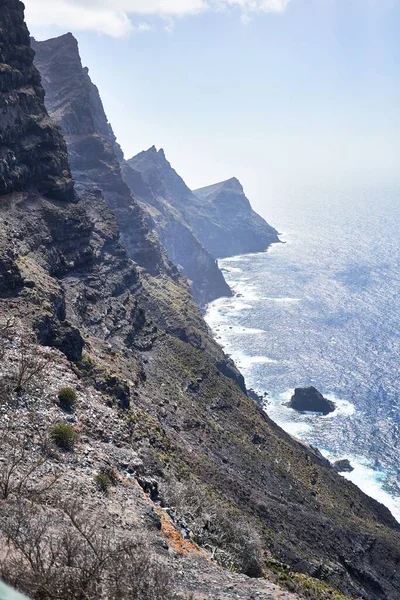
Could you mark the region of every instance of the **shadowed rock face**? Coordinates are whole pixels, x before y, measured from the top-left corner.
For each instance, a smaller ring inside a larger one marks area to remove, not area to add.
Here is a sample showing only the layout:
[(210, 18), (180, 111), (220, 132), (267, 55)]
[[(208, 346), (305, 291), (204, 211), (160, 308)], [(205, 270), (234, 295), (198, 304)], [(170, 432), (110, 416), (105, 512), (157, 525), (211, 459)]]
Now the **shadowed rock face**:
[[(190, 281), (194, 296), (200, 305), (219, 297), (231, 293), (214, 259), (202, 246), (185, 223), (166, 206), (162, 206), (139, 172), (134, 171), (124, 162), (123, 155), (105, 113), (97, 87), (92, 83), (87, 69), (82, 67), (77, 41), (70, 33), (60, 37), (41, 42), (31, 41), (36, 53), (35, 63), (40, 71), (46, 94), (45, 102), (50, 114), (60, 126), (67, 141), (72, 170), (79, 190), (92, 184), (101, 189), (108, 204), (116, 214), (121, 232), (121, 239), (133, 259), (155, 276), (161, 273), (175, 274), (158, 242), (157, 233), (167, 252), (169, 260), (180, 268)], [(125, 181), (121, 177), (121, 162)], [(142, 209), (138, 204), (137, 200), (141, 201)], [(157, 226), (162, 220), (162, 226)], [(146, 210), (151, 206), (153, 210)]]
[(33, 52), (29, 45), (29, 33), (23, 21), (24, 4), (10, 0), (2, 0), (2, 27), (0, 31), (0, 102), (1, 126), (0, 139), (0, 194), (5, 194), (30, 188), (34, 188), (50, 197), (66, 200), (74, 200), (73, 182), (68, 163), (66, 144), (58, 129), (48, 117), (43, 104), (44, 93), (40, 83), (40, 77), (32, 62)]
[[(231, 296), (232, 293), (217, 265), (216, 260), (200, 242), (180, 211), (163, 195), (165, 191), (162, 171), (157, 175), (151, 176), (147, 182), (144, 175), (132, 167), (130, 163), (126, 162), (121, 166), (124, 178), (139, 201), (147, 212), (150, 220), (167, 252), (169, 258), (186, 276), (190, 282), (193, 295), (199, 304), (203, 305), (221, 296)], [(156, 161), (158, 153), (154, 147), (149, 151), (154, 154)]]

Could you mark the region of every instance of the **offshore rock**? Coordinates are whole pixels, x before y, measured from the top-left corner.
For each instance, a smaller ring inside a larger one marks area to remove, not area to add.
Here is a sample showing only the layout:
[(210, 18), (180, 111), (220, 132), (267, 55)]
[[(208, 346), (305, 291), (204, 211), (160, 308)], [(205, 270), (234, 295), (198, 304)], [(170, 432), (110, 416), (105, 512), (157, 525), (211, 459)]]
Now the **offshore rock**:
[(353, 467), (348, 459), (344, 459), (336, 461), (332, 464), (333, 468), (339, 473), (346, 472), (350, 472), (354, 471), (354, 467)]
[[(233, 381), (222, 374), (224, 355), (195, 311), (189, 294), (181, 296), (168, 276), (150, 277), (132, 261), (119, 240), (118, 222), (99, 191), (86, 189), (78, 204), (52, 199), (31, 191), (31, 181), (19, 194), (11, 193), (0, 201), (0, 256), (14, 289), (0, 297), (0, 315), (18, 318), (22, 328), (30, 332), (32, 321), (47, 314), (80, 329), (86, 352), (75, 366), (55, 352), (56, 362), (48, 373), (49, 392), (33, 399), (43, 416), (44, 433), (59, 413), (53, 401), (61, 385), (74, 385), (80, 397), (73, 417), (82, 432), (72, 460), (62, 461), (62, 475), (57, 485), (63, 497), (73, 496), (73, 483), (83, 484), (83, 502), (117, 539), (131, 532), (141, 534), (147, 531), (141, 524), (146, 504), (162, 501), (167, 480), (179, 480), (187, 497), (207, 498), (202, 515), (221, 514), (221, 524), (233, 520), (247, 525), (238, 542), (260, 537), (262, 553), (275, 565), (289, 565), (284, 574), (297, 573), (323, 578), (321, 595), (339, 596), (327, 586), (341, 590), (346, 596), (368, 600), (397, 600), (400, 583), (400, 526), (385, 507), (366, 495), (273, 423)], [(191, 587), (206, 597), (232, 596), (233, 585), (241, 598), (258, 597), (290, 598), (284, 591), (265, 589), (266, 582), (252, 582), (200, 560), (200, 556), (175, 557), (163, 556), (172, 573), (186, 572)], [(112, 469), (123, 463), (148, 490), (148, 497), (124, 480), (109, 496), (100, 498), (93, 484), (93, 468), (97, 471), (106, 459)], [(65, 533), (58, 524), (52, 504), (42, 503), (39, 510), (50, 519), (55, 541)], [(16, 502), (13, 498), (6, 500), (0, 523), (0, 547), (7, 545), (7, 508)], [(9, 17), (9, 7), (19, 11), (19, 0), (0, 0), (0, 29)], [(24, 433), (29, 418), (24, 406), (12, 407), (19, 433)], [(131, 394), (129, 414), (107, 403), (107, 395), (128, 403), (128, 385)], [(190, 510), (177, 516), (183, 518), (192, 532), (201, 520), (190, 517)], [(110, 384), (105, 394), (94, 385), (100, 376)], [(42, 435), (34, 447), (40, 459), (43, 448)], [(51, 466), (59, 470), (59, 457), (48, 456)], [(175, 291), (169, 297), (161, 284), (166, 281)], [(187, 390), (188, 381), (199, 383), (198, 391)], [(0, 445), (0, 459), (7, 460), (7, 447)], [(22, 12), (13, 26), (18, 30), (23, 26)], [(204, 580), (216, 582), (212, 590), (204, 589)], [(154, 320), (164, 323), (163, 329), (155, 333)], [(32, 350), (40, 355), (43, 350), (34, 344)], [(16, 358), (11, 347), (8, 363)], [(19, 560), (13, 548), (10, 559)], [(142, 341), (147, 352), (137, 349)], [(30, 451), (26, 453), (27, 462), (34, 455)], [(223, 540), (223, 552), (230, 550)], [(178, 309), (185, 319), (175, 316)], [(47, 115), (41, 104), (41, 116)], [(148, 289), (146, 303), (143, 288)]]
[(287, 406), (301, 412), (316, 412), (325, 415), (335, 411), (336, 407), (335, 403), (323, 397), (323, 395), (314, 387), (312, 386), (307, 388), (296, 388), (295, 392)]

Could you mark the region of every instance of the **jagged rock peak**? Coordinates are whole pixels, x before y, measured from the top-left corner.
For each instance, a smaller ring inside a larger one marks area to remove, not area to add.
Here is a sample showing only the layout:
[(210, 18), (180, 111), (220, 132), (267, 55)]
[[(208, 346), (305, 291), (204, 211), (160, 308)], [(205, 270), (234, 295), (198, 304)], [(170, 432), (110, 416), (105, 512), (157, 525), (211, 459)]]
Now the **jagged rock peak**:
[(41, 86), (39, 73), (33, 64), (34, 53), (30, 45), (29, 33), (24, 21), (24, 4), (18, 0), (1, 0), (0, 6), (0, 108), (2, 125), (0, 135), (0, 195), (22, 190), (35, 189), (46, 196), (68, 200), (75, 199), (74, 185), (69, 166), (66, 145), (58, 128), (49, 118), (44, 105), (44, 92)]
[(169, 161), (166, 158), (165, 152), (163, 148), (157, 149), (155, 145), (153, 145), (147, 150), (141, 152), (136, 156), (139, 157), (147, 157), (147, 158), (151, 157), (157, 160), (157, 159), (161, 162), (165, 162), (169, 165), (170, 165)]

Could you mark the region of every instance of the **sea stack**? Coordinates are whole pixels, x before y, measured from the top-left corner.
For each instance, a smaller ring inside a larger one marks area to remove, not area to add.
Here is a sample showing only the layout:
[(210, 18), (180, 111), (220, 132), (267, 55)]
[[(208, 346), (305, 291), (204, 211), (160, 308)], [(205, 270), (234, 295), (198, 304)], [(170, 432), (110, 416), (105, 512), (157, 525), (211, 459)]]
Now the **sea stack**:
[(323, 396), (315, 387), (311, 386), (306, 388), (296, 388), (294, 394), (291, 398), (290, 402), (287, 404), (289, 407), (301, 412), (317, 412), (326, 415), (332, 412), (336, 409), (335, 403), (323, 397)]

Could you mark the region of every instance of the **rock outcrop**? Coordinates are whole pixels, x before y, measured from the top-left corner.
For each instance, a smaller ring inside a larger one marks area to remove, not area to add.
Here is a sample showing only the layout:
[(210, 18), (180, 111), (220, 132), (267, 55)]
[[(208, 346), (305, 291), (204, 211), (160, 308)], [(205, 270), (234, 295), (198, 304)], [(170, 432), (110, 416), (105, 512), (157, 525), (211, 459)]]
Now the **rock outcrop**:
[[(20, 180), (20, 191), (0, 196), (0, 322), (15, 322), (15, 331), (1, 338), (1, 427), (0, 466), (1, 472), (12, 456), (2, 432), (13, 422), (16, 441), (23, 440), (22, 453), (15, 471), (25, 482), (36, 459), (58, 475), (55, 490), (47, 489), (45, 496), (36, 495), (34, 486), (45, 481), (37, 471), (29, 482), (1, 495), (0, 544), (11, 549), (1, 561), (2, 575), (37, 598), (72, 597), (58, 582), (76, 573), (77, 543), (67, 546), (72, 554), (57, 555), (64, 567), (53, 561), (51, 574), (60, 574), (54, 594), (47, 596), (43, 581), (50, 584), (48, 571), (38, 580), (49, 557), (45, 544), (54, 539), (53, 552), (68, 538), (60, 512), (63, 499), (82, 503), (94, 518), (99, 541), (115, 535), (111, 542), (144, 536), (154, 552), (161, 554), (179, 592), (197, 591), (208, 599), (235, 594), (243, 600), (253, 596), (294, 599), (268, 582), (254, 581), (215, 567), (212, 558), (251, 575), (263, 569), (273, 578), (305, 593), (312, 587), (314, 595), (335, 597), (337, 588), (345, 595), (373, 600), (397, 600), (400, 586), (400, 527), (388, 510), (338, 474), (305, 445), (299, 444), (271, 421), (240, 388), (240, 376), (210, 336), (183, 282), (173, 280), (168, 274), (153, 277), (133, 260), (120, 241), (119, 222), (98, 187), (82, 186), (76, 203), (66, 201), (69, 196), (53, 197), (45, 169)], [(8, 59), (15, 69), (31, 68), (21, 2), (17, 0), (0, 0), (0, 47), (4, 47), (5, 37), (20, 41)], [(53, 359), (21, 396), (14, 393), (12, 374), (28, 355), (34, 363), (45, 354)], [(75, 449), (63, 453), (52, 446), (51, 427), (56, 422), (75, 428)], [(64, 414), (56, 401), (60, 386), (71, 385), (79, 392), (74, 415)], [(11, 541), (19, 535), (23, 545), (32, 533), (40, 561), (19, 561), (20, 548)], [(116, 483), (108, 495), (100, 491), (92, 478), (106, 466)], [(42, 101), (43, 91), (32, 88), (36, 117), (49, 118)], [(174, 497), (174, 521), (162, 507), (161, 496)], [(178, 530), (182, 522), (196, 536), (200, 550)], [(66, 165), (60, 161), (51, 178), (63, 178)], [(30, 118), (29, 106), (20, 105), (21, 122)], [(52, 351), (37, 344), (32, 337), (35, 331), (41, 343), (54, 345)], [(32, 527), (41, 517), (48, 522), (44, 530)], [(152, 482), (147, 494), (139, 489), (140, 481)], [(13, 577), (18, 566), (24, 569), (24, 577)], [(92, 592), (85, 597), (95, 600), (99, 595)], [(154, 510), (160, 518), (149, 519)], [(22, 154), (14, 156), (24, 165)]]
[(334, 402), (323, 397), (323, 396), (315, 387), (311, 386), (307, 388), (296, 388), (295, 392), (287, 406), (301, 412), (312, 412), (321, 413), (325, 415), (335, 411), (336, 407)]
[[(193, 216), (193, 226), (199, 238), (212, 254), (218, 258), (242, 254), (265, 251), (271, 244), (279, 242), (278, 232), (253, 210), (240, 182), (235, 177), (226, 181), (195, 190), (194, 194), (202, 203), (202, 214)], [(208, 218), (204, 217), (204, 212)]]
[[(240, 183), (236, 178), (192, 192), (167, 160), (164, 151), (152, 147), (127, 161), (128, 166), (140, 173), (144, 181), (150, 188), (154, 197), (168, 207), (169, 212), (179, 215), (180, 220), (187, 224), (201, 244), (217, 259), (242, 253), (265, 251), (271, 244), (279, 241), (277, 232), (253, 211)], [(145, 203), (155, 205), (147, 199)], [(168, 232), (164, 237), (169, 240)]]
[(72, 200), (74, 195), (72, 178), (68, 163), (66, 145), (58, 129), (42, 110), (44, 94), (39, 75), (32, 62), (34, 52), (29, 45), (29, 33), (25, 24), (17, 30), (12, 24), (23, 15), (24, 5), (20, 2), (9, 2), (2, 0), (2, 24), (0, 54), (0, 108), (1, 120), (0, 143), (0, 194), (7, 194), (33, 187), (51, 197)]

